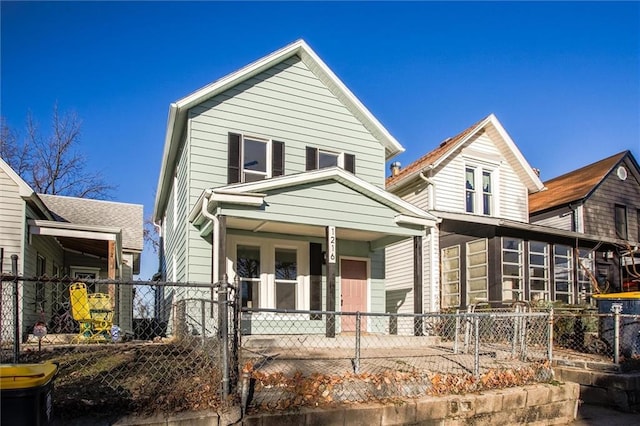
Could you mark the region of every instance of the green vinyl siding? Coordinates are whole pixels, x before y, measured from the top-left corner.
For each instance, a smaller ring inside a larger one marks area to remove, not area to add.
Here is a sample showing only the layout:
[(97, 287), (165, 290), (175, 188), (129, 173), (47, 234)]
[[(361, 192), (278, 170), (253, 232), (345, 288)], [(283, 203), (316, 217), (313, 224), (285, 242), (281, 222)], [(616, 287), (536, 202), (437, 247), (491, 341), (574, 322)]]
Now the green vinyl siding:
[(323, 182), (321, 183), (301, 185), (297, 188), (289, 188), (285, 191), (268, 191), (264, 209), (249, 208), (230, 206), (222, 208), (222, 213), (226, 215), (265, 220), (324, 226), (332, 225), (336, 227), (390, 233), (403, 233), (407, 235), (421, 235), (421, 230), (417, 229), (401, 228), (395, 224), (393, 218), (397, 213), (388, 207), (357, 192), (337, 182)]
[(305, 172), (305, 147), (311, 146), (332, 151), (350, 153), (356, 156), (356, 171), (359, 177), (380, 187), (384, 185), (385, 165), (384, 148), (371, 134), (359, 120), (355, 118), (341, 102), (307, 67), (300, 59), (295, 56), (191, 109), (189, 115), (189, 139), (191, 147), (191, 190), (199, 195), (205, 188), (226, 186), (227, 150), (227, 132), (236, 132), (269, 138), (285, 142), (285, 174)]

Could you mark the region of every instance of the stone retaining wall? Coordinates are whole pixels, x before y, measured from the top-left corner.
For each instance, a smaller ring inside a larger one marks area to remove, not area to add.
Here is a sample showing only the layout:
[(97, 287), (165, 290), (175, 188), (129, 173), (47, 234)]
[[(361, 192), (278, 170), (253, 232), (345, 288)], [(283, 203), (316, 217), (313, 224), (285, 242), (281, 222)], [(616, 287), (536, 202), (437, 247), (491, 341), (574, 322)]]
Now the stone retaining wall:
[(394, 404), (367, 404), (331, 409), (305, 409), (292, 413), (262, 414), (247, 416), (242, 421), (243, 426), (294, 425), (364, 425), (369, 426), (423, 424), (443, 425), (486, 424), (496, 423), (501, 424), (562, 425), (573, 421), (576, 416), (579, 392), (579, 385), (572, 383), (556, 384), (542, 384), (488, 391), (477, 394), (455, 395), (436, 397), (425, 397), (414, 400), (404, 400)]
[(601, 405), (615, 408), (622, 411), (629, 412), (640, 411), (640, 372), (630, 373), (613, 372), (592, 370), (585, 366), (581, 368), (570, 366), (556, 366), (554, 369), (556, 379), (565, 382), (573, 382), (580, 385), (580, 398), (585, 404)]

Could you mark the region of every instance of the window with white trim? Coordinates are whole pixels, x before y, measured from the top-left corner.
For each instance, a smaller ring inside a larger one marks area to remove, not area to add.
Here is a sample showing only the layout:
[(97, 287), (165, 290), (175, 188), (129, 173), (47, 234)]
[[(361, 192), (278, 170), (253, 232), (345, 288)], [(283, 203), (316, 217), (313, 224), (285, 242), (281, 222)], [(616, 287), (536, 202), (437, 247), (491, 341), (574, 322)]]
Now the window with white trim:
[(258, 181), (278, 176), (284, 175), (284, 142), (280, 142), (269, 138), (235, 133), (228, 133), (228, 158), (227, 183), (250, 182)]
[(494, 202), (493, 191), (493, 174), (491, 170), (485, 168), (473, 166), (465, 166), (465, 211), (469, 213), (487, 215), (492, 215)]
[(231, 252), (235, 254), (235, 273), (241, 287), (241, 298), (243, 307), (254, 308), (299, 309), (309, 309), (309, 247), (308, 243), (304, 242), (281, 240), (276, 240), (234, 236), (229, 239)]
[(241, 286), (242, 307), (256, 308), (259, 307), (259, 301), (261, 278), (261, 254), (259, 246), (237, 245), (236, 270), (239, 282)]
[(529, 281), (530, 301), (536, 301), (541, 300), (546, 301), (550, 300), (549, 293), (549, 250), (548, 243), (531, 241), (529, 244)]
[(338, 152), (321, 149), (315, 147), (307, 146), (306, 149), (306, 169), (307, 171), (333, 167), (338, 167), (355, 174), (355, 155), (342, 152)]
[(487, 238), (466, 243), (467, 275), (466, 279), (467, 289), (467, 304), (470, 304), (488, 300), (488, 276), (487, 243)]
[(524, 269), (523, 240), (514, 238), (502, 237), (502, 297), (503, 301), (508, 301), (524, 300)]
[(568, 304), (573, 303), (574, 271), (573, 264), (573, 248), (569, 246), (559, 245), (554, 245), (554, 286), (555, 293), (554, 300), (563, 302)]
[(460, 306), (460, 245), (449, 247), (441, 249), (442, 263), (441, 296), (441, 302), (442, 308), (450, 308)]
[(276, 309), (296, 309), (297, 283), (298, 276), (297, 269), (297, 251), (294, 249), (275, 248), (275, 282), (276, 304)]

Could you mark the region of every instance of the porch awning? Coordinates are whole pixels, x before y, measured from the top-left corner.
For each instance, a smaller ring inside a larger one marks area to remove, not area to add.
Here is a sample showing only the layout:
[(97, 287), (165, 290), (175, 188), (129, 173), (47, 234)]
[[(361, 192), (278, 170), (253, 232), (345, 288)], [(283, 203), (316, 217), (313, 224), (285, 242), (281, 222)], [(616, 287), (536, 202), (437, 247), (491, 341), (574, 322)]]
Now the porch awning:
[(206, 236), (212, 231), (208, 215), (226, 215), (228, 227), (256, 232), (264, 232), (323, 237), (326, 226), (336, 226), (337, 238), (371, 242), (373, 248), (380, 247), (411, 236), (424, 235), (426, 229), (434, 227), (438, 221), (435, 216), (356, 176), (339, 168), (329, 168), (255, 182), (231, 185), (204, 191), (190, 212), (189, 221), (200, 228), (201, 235)]
[(122, 261), (122, 230), (119, 228), (90, 225), (74, 224), (66, 222), (51, 221), (45, 220), (28, 220), (29, 238), (35, 235), (39, 235), (55, 237), (62, 247), (67, 250), (71, 250), (80, 253), (93, 255), (102, 258), (108, 258), (109, 254), (108, 244), (103, 243), (110, 241), (114, 242), (115, 248), (116, 267), (119, 269)]

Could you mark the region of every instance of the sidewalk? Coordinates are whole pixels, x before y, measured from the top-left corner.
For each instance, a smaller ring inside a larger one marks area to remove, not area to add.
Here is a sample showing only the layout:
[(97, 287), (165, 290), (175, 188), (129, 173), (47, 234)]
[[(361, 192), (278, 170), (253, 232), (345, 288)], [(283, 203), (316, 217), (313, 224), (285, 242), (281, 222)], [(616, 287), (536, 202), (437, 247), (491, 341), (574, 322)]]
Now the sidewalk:
[(570, 423), (571, 426), (593, 426), (597, 425), (616, 426), (625, 426), (639, 424), (640, 422), (640, 413), (630, 413), (618, 411), (606, 407), (584, 404), (579, 404), (577, 419)]

